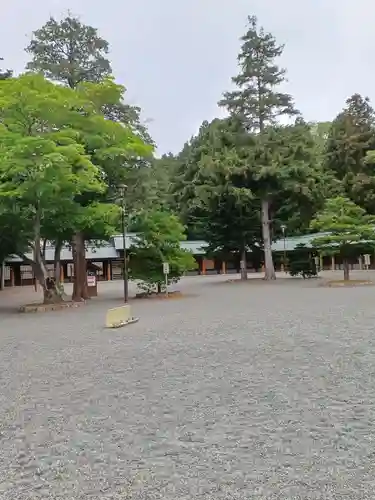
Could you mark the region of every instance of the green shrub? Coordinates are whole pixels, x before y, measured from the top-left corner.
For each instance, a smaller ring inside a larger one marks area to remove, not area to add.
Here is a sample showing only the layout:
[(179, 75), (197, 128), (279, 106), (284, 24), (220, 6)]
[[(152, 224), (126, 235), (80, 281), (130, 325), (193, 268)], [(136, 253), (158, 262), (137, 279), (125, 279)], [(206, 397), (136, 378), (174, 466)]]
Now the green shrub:
[(294, 251), (290, 253), (289, 258), (289, 272), (291, 276), (301, 276), (305, 279), (317, 276), (317, 270), (315, 260), (310, 250), (303, 245), (298, 245)]
[(197, 268), (197, 264), (192, 254), (185, 250), (181, 249), (180, 245), (181, 241), (185, 240), (184, 228), (177, 217), (168, 213), (159, 211), (155, 211), (147, 214), (143, 214), (141, 219), (138, 221), (137, 230), (138, 241), (130, 248), (129, 276), (131, 279), (140, 281), (139, 286), (145, 293), (162, 292), (165, 288), (165, 276), (163, 272), (163, 262), (169, 263), (170, 272), (168, 276), (168, 284), (176, 283), (186, 271)]

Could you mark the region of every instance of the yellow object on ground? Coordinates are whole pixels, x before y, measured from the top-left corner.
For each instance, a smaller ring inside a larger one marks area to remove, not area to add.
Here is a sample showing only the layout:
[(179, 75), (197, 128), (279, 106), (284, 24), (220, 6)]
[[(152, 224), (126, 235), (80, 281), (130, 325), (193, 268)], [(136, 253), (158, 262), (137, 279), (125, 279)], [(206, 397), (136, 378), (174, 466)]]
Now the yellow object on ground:
[(118, 328), (130, 324), (137, 322), (140, 318), (134, 318), (131, 313), (131, 305), (124, 305), (124, 306), (113, 308), (108, 310), (106, 316), (106, 328)]

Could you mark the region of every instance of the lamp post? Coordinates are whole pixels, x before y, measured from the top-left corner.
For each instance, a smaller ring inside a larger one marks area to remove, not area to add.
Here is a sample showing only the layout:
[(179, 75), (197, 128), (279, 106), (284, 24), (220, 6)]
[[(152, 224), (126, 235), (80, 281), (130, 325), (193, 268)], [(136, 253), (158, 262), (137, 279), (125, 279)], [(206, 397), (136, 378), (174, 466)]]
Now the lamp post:
[(127, 185), (123, 184), (119, 186), (121, 196), (122, 216), (122, 229), (123, 251), (123, 275), (124, 297), (124, 303), (128, 303), (129, 292), (128, 291), (128, 275), (127, 262), (126, 239), (126, 195)]
[(282, 224), (284, 225), (281, 225), (281, 228), (283, 236), (283, 264), (285, 274), (287, 272), (286, 265), (286, 236), (285, 238), (286, 225)]

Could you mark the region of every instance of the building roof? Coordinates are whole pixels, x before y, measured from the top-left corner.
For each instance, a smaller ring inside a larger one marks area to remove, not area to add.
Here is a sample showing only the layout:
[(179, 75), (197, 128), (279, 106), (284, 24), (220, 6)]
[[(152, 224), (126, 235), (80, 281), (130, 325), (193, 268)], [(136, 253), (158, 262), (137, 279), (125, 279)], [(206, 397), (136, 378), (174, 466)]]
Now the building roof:
[[(113, 248), (117, 251), (121, 250), (122, 252), (124, 248), (123, 241), (123, 236), (121, 235), (114, 235), (111, 239), (113, 246)], [(137, 241), (137, 234), (135, 233), (128, 233), (126, 236), (125, 243), (126, 249), (129, 249), (133, 244), (135, 245)]]
[(206, 242), (202, 240), (197, 240), (195, 241), (182, 241), (181, 243), (181, 247), (182, 249), (190, 251), (192, 254), (197, 255), (201, 255), (205, 253), (206, 249), (208, 246), (207, 242)]
[[(86, 247), (86, 260), (91, 260), (116, 259), (120, 257), (118, 253), (112, 244), (103, 242), (103, 244), (90, 245)], [(61, 261), (73, 261), (71, 246), (66, 245), (62, 248), (61, 255)], [(54, 262), (54, 252), (55, 250), (53, 245), (47, 245), (46, 250), (45, 258), (46, 262)], [(20, 256), (12, 255), (6, 259), (6, 262), (23, 262), (23, 260)], [(33, 257), (32, 252), (28, 252), (25, 254), (27, 258), (32, 259)]]
[[(316, 233), (314, 234), (306, 235), (294, 237), (285, 237), (285, 251), (293, 251), (299, 245), (304, 245), (311, 248), (312, 240), (319, 236), (323, 236), (329, 233)], [(276, 241), (272, 244), (272, 251), (279, 252), (284, 252), (284, 238)]]
[[(123, 239), (122, 235), (114, 235), (109, 242), (98, 242), (94, 244), (89, 244), (86, 249), (86, 260), (99, 261), (107, 259), (117, 259), (121, 257), (120, 252), (123, 252)], [(285, 238), (285, 251), (293, 251), (299, 245), (303, 244), (307, 247), (311, 247), (311, 241), (319, 235), (319, 237), (328, 233), (319, 233), (317, 234)], [(189, 240), (181, 242), (181, 248), (191, 252), (194, 255), (204, 255), (209, 244), (203, 240)], [(72, 251), (70, 245), (66, 245), (62, 248), (61, 255), (61, 261), (72, 261)], [(136, 245), (137, 239), (136, 233), (128, 233), (126, 236), (126, 248), (129, 249), (132, 245)], [(46, 262), (54, 262), (54, 246), (49, 243), (46, 247)], [(272, 244), (272, 250), (276, 252), (284, 252), (284, 239), (280, 239)], [(10, 255), (5, 262), (21, 262), (24, 260), (20, 256)], [(25, 254), (28, 258), (32, 259), (32, 252)]]

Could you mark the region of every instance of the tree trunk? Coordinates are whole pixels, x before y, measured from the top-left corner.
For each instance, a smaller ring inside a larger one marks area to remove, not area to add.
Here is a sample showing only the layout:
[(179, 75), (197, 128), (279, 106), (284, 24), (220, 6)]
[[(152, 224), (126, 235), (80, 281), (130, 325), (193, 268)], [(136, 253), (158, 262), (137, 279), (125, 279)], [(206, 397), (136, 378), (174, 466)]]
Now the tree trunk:
[(55, 283), (57, 288), (60, 288), (61, 270), (61, 258), (62, 242), (58, 240), (55, 242), (54, 261), (54, 271)]
[(346, 281), (350, 280), (350, 268), (349, 261), (346, 259), (344, 259), (343, 262), (344, 276), (344, 280)]
[(62, 302), (63, 300), (62, 296), (59, 290), (53, 280), (48, 280), (49, 277), (47, 269), (42, 259), (40, 248), (39, 251), (40, 255), (38, 259), (37, 254), (37, 247), (34, 251), (37, 258), (33, 261), (24, 256), (24, 261), (30, 264), (33, 270), (33, 272), (43, 291), (43, 304), (53, 304)]
[(157, 285), (157, 294), (161, 294), (162, 291), (162, 287), (160, 282), (158, 282)]
[(241, 274), (241, 280), (246, 280), (248, 279), (247, 268), (246, 248), (245, 246), (244, 246), (241, 251), (241, 257), (242, 265), (240, 270)]
[(63, 302), (63, 299), (61, 294), (55, 284), (52, 288), (48, 288), (45, 286), (41, 287), (43, 288), (43, 303), (46, 304), (54, 304), (58, 303)]
[(264, 247), (265, 269), (265, 273), (264, 280), (275, 280), (276, 276), (273, 261), (271, 243), (270, 229), (269, 212), (269, 200), (265, 197), (261, 202), (261, 213), (262, 231), (263, 243)]
[(84, 236), (81, 232), (77, 232), (73, 237), (72, 246), (73, 253), (74, 271), (74, 279), (72, 300), (78, 302), (89, 299), (87, 287), (87, 268), (86, 261), (85, 244), (85, 240)]
[(33, 270), (34, 275), (40, 284), (43, 290), (43, 298), (45, 304), (56, 303), (61, 302), (63, 299), (53, 280), (49, 279), (47, 268), (45, 262), (46, 239), (43, 243), (43, 248), (41, 248), (41, 212), (38, 202), (35, 206), (36, 211), (35, 215), (34, 224), (34, 260), (31, 260), (24, 256), (24, 261), (30, 264)]

